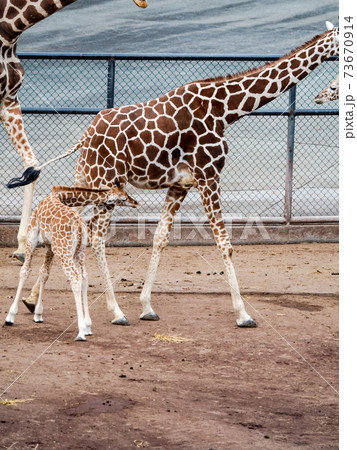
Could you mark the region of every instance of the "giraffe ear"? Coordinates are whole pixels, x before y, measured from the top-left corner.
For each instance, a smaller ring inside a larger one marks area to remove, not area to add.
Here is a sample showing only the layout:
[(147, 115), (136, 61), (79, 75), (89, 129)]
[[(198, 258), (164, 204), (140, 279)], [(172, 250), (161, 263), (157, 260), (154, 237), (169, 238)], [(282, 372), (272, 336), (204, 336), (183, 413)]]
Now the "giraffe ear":
[(326, 26), (328, 31), (329, 29), (329, 31), (333, 29), (334, 27), (332, 23), (328, 21), (326, 21)]

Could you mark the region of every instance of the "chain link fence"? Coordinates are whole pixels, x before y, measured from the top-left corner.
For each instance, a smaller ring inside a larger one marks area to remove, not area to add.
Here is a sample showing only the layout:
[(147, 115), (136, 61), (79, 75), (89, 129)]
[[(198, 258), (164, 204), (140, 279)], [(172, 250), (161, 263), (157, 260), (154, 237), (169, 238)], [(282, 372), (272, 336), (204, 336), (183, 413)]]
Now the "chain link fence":
[[(338, 61), (330, 58), (298, 85), (292, 102), (291, 92), (286, 93), (251, 115), (242, 118), (225, 132), (230, 150), (222, 177), (222, 197), (224, 216), (240, 220), (249, 217), (276, 218), (323, 217), (329, 219), (338, 216), (338, 102), (315, 105), (313, 99), (338, 73)], [(158, 96), (176, 87), (193, 80), (243, 71), (275, 59), (281, 55), (208, 56), (204, 55), (106, 55), (51, 54), (21, 54), (26, 74), (20, 96), (27, 135), (40, 164), (62, 153), (73, 145), (80, 138), (99, 110), (109, 107), (142, 102)], [(3, 128), (0, 128), (2, 184), (0, 188), (0, 216), (5, 217), (21, 216), (23, 190), (6, 190), (3, 183), (22, 172), (22, 164)], [(49, 192), (54, 184), (73, 185), (78, 152), (43, 170), (36, 185), (34, 207)], [(137, 217), (158, 218), (165, 198), (165, 190), (155, 191), (138, 190), (130, 186), (127, 191), (141, 203), (139, 210), (116, 208), (116, 217)], [(180, 210), (181, 218), (198, 218), (204, 216), (198, 192), (192, 188)], [(294, 166), (290, 191), (287, 187), (289, 151), (294, 153)], [(293, 134), (289, 129), (289, 120), (294, 122)]]

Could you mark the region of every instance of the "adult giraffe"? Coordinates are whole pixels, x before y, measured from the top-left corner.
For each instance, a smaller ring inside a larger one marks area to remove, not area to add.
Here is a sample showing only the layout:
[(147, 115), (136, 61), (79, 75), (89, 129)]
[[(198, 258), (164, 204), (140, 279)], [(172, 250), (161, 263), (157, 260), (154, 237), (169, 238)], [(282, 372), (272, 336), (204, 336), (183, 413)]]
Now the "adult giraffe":
[[(16, 53), (17, 40), (24, 31), (42, 20), (77, 0), (0, 0), (0, 49), (1, 53), (0, 66), (0, 117), (5, 129), (21, 158), (25, 168), (38, 164), (36, 157), (28, 141), (24, 128), (20, 104), (18, 98), (18, 92), (22, 84), (24, 73), (23, 67)], [(26, 232), (31, 212), (34, 189), (34, 182), (25, 189), (21, 220), (18, 235), (18, 248), (13, 255), (24, 262)], [(137, 5), (143, 8), (147, 6), (147, 0), (133, 0)]]
[[(153, 252), (141, 297), (143, 309), (140, 319), (157, 321), (158, 317), (151, 307), (151, 291), (162, 251), (166, 245), (174, 216), (191, 187), (197, 187), (201, 195), (204, 208), (210, 222), (218, 248), (222, 254), (231, 289), (233, 306), (238, 315), (237, 324), (241, 327), (255, 327), (255, 322), (246, 312), (239, 290), (232, 259), (233, 252), (221, 213), (220, 178), (228, 150), (224, 135), (225, 130), (229, 125), (279, 96), (305, 77), (327, 58), (338, 53), (338, 29), (327, 23), (328, 30), (276, 61), (245, 72), (223, 77), (213, 78), (191, 82), (153, 100), (143, 103), (106, 110), (99, 113), (78, 143), (64, 154), (46, 163), (41, 167), (83, 148), (77, 167), (76, 184), (93, 188), (111, 187), (117, 182), (123, 189), (127, 182), (144, 189), (168, 188), (167, 194), (161, 217), (154, 237)], [(108, 309), (114, 312), (114, 324), (129, 324), (116, 302), (105, 257), (105, 234), (114, 208), (107, 207), (101, 209), (92, 220), (92, 247), (103, 273)], [(27, 301), (36, 302), (38, 294), (36, 285)], [(30, 170), (39, 172), (41, 166)]]

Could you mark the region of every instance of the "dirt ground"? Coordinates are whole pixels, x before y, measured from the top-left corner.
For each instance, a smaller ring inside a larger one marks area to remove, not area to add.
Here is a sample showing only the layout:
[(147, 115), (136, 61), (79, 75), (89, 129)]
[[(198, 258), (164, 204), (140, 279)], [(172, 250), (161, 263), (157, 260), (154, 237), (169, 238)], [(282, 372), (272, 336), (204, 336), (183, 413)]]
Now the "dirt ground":
[[(84, 342), (74, 342), (77, 330), (74, 299), (69, 285), (56, 263), (44, 295), (44, 324), (36, 324), (22, 303), (14, 327), (0, 327), (0, 393), (6, 390), (0, 401), (0, 449), (129, 449), (140, 448), (163, 449), (293, 449), (303, 447), (315, 449), (338, 449), (338, 244), (298, 244), (300, 245), (235, 246), (234, 261), (241, 289), (248, 311), (259, 325), (254, 329), (241, 329), (236, 326), (229, 290), (223, 271), (223, 263), (215, 247), (167, 247), (158, 272), (151, 303), (160, 317), (158, 323), (138, 320), (141, 309), (139, 297), (150, 255), (150, 248), (108, 248), (108, 257), (118, 302), (131, 323), (130, 328), (111, 325), (112, 316), (106, 309), (100, 277), (89, 249), (87, 259), (93, 335)], [(9, 257), (14, 249), (0, 248), (0, 317), (4, 320), (16, 291), (20, 264)], [(41, 248), (33, 259), (33, 270), (23, 292), (27, 296), (44, 254)], [(162, 340), (163, 335), (185, 338), (181, 343)], [(10, 405), (4, 400), (17, 400)]]

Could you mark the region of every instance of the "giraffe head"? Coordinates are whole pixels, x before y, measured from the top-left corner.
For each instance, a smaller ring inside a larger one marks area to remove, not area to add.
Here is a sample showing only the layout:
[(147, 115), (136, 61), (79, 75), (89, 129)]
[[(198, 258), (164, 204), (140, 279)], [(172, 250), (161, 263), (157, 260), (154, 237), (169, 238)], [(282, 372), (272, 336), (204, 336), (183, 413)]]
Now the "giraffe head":
[(62, 203), (68, 206), (86, 206), (92, 204), (99, 206), (123, 206), (136, 207), (140, 204), (127, 194), (125, 190), (118, 185), (110, 188), (96, 189), (81, 187), (53, 186), (52, 193), (56, 195)]
[(314, 102), (317, 104), (321, 104), (330, 101), (338, 100), (339, 98), (339, 75), (337, 75), (336, 79), (335, 79), (321, 92), (315, 97)]
[(123, 206), (127, 206), (135, 208), (135, 207), (139, 206), (139, 203), (134, 199), (127, 194), (127, 192), (118, 185), (115, 185), (115, 186), (107, 190), (103, 190), (103, 191), (107, 191), (106, 199), (104, 204), (106, 205)]

